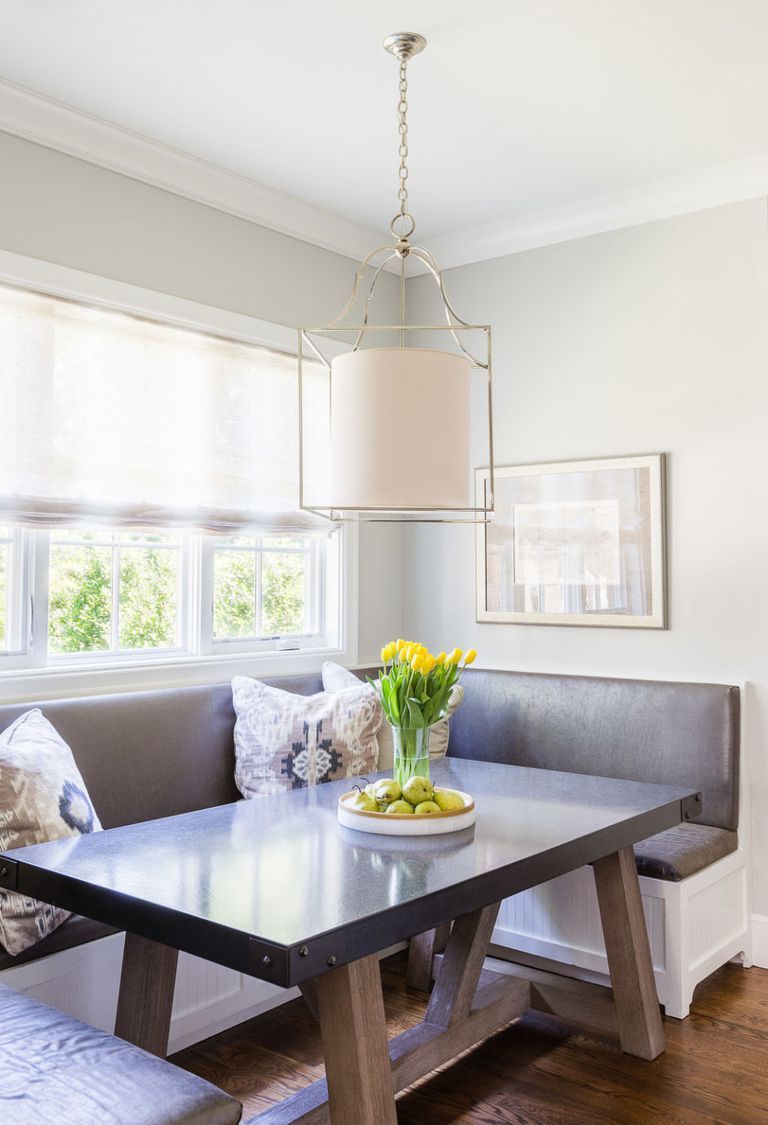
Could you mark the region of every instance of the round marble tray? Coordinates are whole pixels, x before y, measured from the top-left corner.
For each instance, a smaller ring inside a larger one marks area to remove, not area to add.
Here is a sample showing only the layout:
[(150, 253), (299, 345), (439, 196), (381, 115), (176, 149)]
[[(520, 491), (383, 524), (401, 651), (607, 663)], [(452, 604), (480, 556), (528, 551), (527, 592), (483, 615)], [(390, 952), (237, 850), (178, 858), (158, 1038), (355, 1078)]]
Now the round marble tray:
[(399, 836), (431, 836), (464, 830), (475, 823), (476, 815), (474, 800), (469, 794), (455, 790), (464, 802), (464, 808), (426, 815), (381, 813), (354, 809), (351, 805), (357, 791), (353, 790), (340, 795), (337, 810), (337, 819), (344, 827), (362, 832)]

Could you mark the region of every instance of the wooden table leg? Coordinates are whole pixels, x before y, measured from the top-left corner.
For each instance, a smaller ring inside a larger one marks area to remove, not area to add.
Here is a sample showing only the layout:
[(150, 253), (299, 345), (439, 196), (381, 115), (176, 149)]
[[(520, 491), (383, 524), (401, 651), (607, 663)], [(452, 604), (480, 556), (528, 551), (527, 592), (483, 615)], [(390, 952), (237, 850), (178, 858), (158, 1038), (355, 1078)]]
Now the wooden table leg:
[(408, 987), (427, 992), (431, 991), (433, 980), (433, 963), (435, 955), (444, 951), (450, 933), (451, 923), (444, 923), (436, 928), (414, 936), (410, 939), (406, 975), (406, 982)]
[(390, 1063), (378, 956), (371, 955), (316, 977), (316, 994), (327, 1080), (332, 1125), (396, 1125), (393, 1076)]
[(501, 903), (496, 903), (461, 916), (455, 920), (426, 1013), (425, 1022), (448, 1028), (467, 1019), (474, 1000), (488, 947)]
[(440, 968), (425, 1020), (387, 1042), (385, 1018), (377, 956), (369, 956), (321, 975), (301, 989), (317, 1001), (327, 1076), (250, 1120), (249, 1125), (370, 1125), (396, 1125), (395, 1094), (515, 1020), (531, 1007), (530, 983), (483, 970), (483, 960), (499, 907), (498, 903), (459, 918), (454, 925), (445, 955), (439, 955)]
[(666, 1047), (633, 849), (629, 847), (605, 857), (593, 864), (599, 906), (621, 1045), (624, 1051), (648, 1060), (656, 1058)]
[(115, 1035), (160, 1057), (166, 1057), (174, 992), (178, 954), (177, 950), (131, 933), (126, 933), (115, 1027)]

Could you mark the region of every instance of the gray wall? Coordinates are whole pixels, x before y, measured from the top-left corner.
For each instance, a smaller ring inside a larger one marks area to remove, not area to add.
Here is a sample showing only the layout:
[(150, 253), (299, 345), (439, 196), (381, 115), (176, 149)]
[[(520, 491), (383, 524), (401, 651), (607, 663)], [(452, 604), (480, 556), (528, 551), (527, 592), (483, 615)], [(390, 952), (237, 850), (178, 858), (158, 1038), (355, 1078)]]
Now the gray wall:
[[(768, 915), (768, 771), (765, 717), (768, 706), (768, 473), (765, 466), (768, 425), (766, 203), (761, 199), (571, 242), (448, 271), (448, 293), (463, 318), (493, 325), (497, 461), (499, 465), (661, 451), (668, 453), (670, 630), (654, 631), (524, 625), (477, 625), (475, 618), (473, 531), (462, 527), (419, 527), (406, 531), (406, 630), (436, 648), (475, 645), (481, 665), (531, 670), (741, 683), (749, 681), (747, 711), (751, 753), (756, 912)], [(428, 279), (411, 282), (410, 314), (422, 322), (434, 309)], [(478, 445), (474, 464), (486, 460)]]
[[(0, 133), (0, 248), (285, 325), (323, 324), (339, 311), (351, 288), (356, 265), (352, 260), (5, 133)], [(360, 661), (370, 663), (385, 639), (402, 631), (401, 532), (384, 524), (360, 528)], [(397, 278), (383, 276), (380, 307), (382, 322), (397, 315)]]

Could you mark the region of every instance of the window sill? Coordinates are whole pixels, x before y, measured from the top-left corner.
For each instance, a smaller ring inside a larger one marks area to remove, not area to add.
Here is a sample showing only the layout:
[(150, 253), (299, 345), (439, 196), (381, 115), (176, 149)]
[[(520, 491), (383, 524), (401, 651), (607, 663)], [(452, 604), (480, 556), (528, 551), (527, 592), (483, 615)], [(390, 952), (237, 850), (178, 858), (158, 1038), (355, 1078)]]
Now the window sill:
[(0, 703), (42, 701), (60, 698), (153, 690), (225, 682), (235, 675), (249, 675), (261, 678), (318, 672), (323, 661), (330, 660), (349, 665), (355, 662), (355, 654), (348, 649), (335, 646), (296, 650), (241, 653), (211, 656), (188, 656), (118, 663), (105, 666), (94, 665), (75, 667), (50, 666), (38, 669), (17, 669), (0, 672)]

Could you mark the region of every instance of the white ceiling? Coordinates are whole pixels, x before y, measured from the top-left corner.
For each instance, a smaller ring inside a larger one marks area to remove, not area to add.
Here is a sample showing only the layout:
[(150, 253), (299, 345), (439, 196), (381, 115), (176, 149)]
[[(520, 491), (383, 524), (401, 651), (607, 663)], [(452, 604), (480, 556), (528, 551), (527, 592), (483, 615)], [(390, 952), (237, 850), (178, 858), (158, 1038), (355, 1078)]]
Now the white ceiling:
[[(134, 0), (121, 4), (99, 0), (2, 0), (0, 7), (0, 78), (374, 230), (384, 231), (396, 208), (396, 63), (380, 46), (386, 33), (414, 29), (429, 38), (427, 52), (410, 63), (411, 205), (422, 237), (446, 241), (469, 228), (486, 227), (486, 242), (496, 228), (592, 208), (600, 201), (625, 201), (718, 179), (720, 185), (730, 170), (758, 169), (757, 195), (768, 183), (768, 0), (394, 0), (284, 0), (280, 3), (255, 0)], [(0, 95), (0, 127), (15, 128), (3, 115)]]

